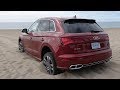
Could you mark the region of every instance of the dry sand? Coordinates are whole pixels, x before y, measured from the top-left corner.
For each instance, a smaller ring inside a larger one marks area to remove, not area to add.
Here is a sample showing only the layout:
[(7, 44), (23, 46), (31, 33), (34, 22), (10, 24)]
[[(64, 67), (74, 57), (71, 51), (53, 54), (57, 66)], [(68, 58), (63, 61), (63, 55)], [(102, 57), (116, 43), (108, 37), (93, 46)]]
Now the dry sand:
[(113, 53), (113, 57), (109, 63), (101, 65), (86, 68), (80, 69), (82, 70), (72, 71), (67, 71), (63, 73), (56, 75), (51, 75), (47, 74), (47, 73), (44, 68), (41, 62), (36, 61), (35, 59), (25, 53), (21, 53), (18, 51), (18, 47), (17, 43), (18, 37), (20, 33), (20, 30), (0, 30), (0, 79), (120, 79), (120, 36), (120, 29), (107, 29), (109, 30), (105, 30), (109, 35), (110, 38), (110, 42)]

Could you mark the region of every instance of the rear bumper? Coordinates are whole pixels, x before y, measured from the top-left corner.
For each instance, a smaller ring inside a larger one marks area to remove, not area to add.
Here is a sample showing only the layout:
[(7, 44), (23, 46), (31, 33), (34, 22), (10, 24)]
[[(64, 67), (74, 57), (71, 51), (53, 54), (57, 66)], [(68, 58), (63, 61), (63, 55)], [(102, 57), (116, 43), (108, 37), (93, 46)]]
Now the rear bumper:
[(66, 69), (70, 69), (68, 68), (72, 65), (81, 64), (85, 65), (91, 63), (97, 62), (100, 61), (109, 60), (111, 58), (112, 54), (112, 50), (110, 49), (106, 49), (108, 50), (104, 50), (95, 52), (88, 53), (76, 54), (70, 54), (60, 55), (57, 60), (57, 67), (59, 68)]

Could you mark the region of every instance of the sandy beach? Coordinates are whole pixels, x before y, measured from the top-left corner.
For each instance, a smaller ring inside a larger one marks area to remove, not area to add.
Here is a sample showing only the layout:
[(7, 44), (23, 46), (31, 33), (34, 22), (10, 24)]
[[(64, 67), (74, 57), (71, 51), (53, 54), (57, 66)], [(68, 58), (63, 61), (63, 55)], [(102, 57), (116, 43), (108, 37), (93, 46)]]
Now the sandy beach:
[(18, 49), (18, 37), (20, 33), (20, 30), (0, 30), (0, 79), (120, 79), (120, 36), (120, 29), (106, 29), (105, 32), (107, 32), (109, 34), (110, 40), (110, 44), (112, 49), (113, 55), (111, 61), (106, 64), (94, 66), (75, 71), (67, 71), (63, 73), (56, 75), (49, 75), (44, 68), (44, 67), (41, 62), (35, 61), (37, 60), (30, 56), (25, 53), (20, 53)]

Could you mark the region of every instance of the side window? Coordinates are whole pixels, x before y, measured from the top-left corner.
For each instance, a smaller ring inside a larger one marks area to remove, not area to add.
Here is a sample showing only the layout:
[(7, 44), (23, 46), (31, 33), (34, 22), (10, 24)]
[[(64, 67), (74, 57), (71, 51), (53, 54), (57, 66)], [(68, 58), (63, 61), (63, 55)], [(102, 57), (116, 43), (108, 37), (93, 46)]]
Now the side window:
[(49, 31), (49, 20), (42, 20), (41, 19), (40, 24), (38, 28), (38, 31)]
[(37, 29), (39, 22), (37, 21), (33, 23), (28, 30), (28, 32), (36, 32), (37, 30)]
[(55, 31), (54, 22), (52, 21), (50, 21), (50, 31)]

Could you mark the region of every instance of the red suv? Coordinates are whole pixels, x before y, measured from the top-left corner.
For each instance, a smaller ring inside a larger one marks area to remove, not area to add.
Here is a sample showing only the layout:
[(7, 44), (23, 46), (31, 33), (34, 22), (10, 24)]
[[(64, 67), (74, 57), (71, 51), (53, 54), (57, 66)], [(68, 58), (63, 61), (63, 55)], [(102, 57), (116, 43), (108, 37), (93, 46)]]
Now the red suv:
[(22, 52), (26, 52), (38, 59), (38, 60), (43, 61), (43, 65), (45, 66), (48, 73), (53, 75), (57, 74), (59, 70), (71, 70), (80, 69), (80, 68), (94, 65), (102, 63), (109, 61), (112, 55), (112, 51), (110, 47), (108, 34), (105, 33), (101, 27), (97, 24), (95, 20), (91, 19), (80, 19), (68, 18), (70, 19), (64, 18), (41, 18), (36, 21), (27, 29), (23, 29), (18, 41), (19, 45), (19, 50)]

